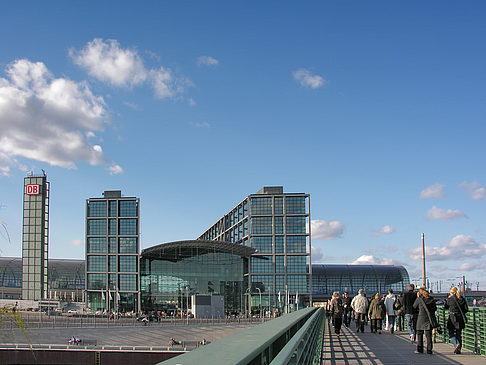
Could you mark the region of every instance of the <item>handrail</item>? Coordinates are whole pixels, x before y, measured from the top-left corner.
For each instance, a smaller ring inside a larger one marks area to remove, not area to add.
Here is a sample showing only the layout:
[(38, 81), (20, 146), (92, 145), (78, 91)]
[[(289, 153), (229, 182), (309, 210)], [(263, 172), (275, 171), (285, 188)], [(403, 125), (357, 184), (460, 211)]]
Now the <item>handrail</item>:
[[(465, 313), (467, 320), (466, 326), (462, 333), (462, 348), (486, 357), (486, 308), (480, 307), (469, 307), (469, 311)], [(445, 310), (443, 306), (438, 306), (437, 311), (438, 321), (442, 328), (442, 334), (436, 334), (437, 338), (445, 343), (451, 343), (448, 334), (447, 325), (449, 310)]]
[[(325, 309), (321, 308), (313, 314), (311, 318), (307, 320), (300, 330), (296, 333), (278, 354), (271, 362), (270, 365), (304, 364), (313, 364), (316, 353), (320, 360), (320, 350), (322, 347), (322, 340), (324, 319)], [(314, 348), (317, 340), (317, 344), (318, 350), (314, 352), (310, 351), (306, 351), (309, 347)], [(302, 359), (302, 356), (307, 356), (306, 359)], [(321, 328), (322, 330), (319, 334), (318, 332)], [(321, 345), (319, 347), (319, 339)]]

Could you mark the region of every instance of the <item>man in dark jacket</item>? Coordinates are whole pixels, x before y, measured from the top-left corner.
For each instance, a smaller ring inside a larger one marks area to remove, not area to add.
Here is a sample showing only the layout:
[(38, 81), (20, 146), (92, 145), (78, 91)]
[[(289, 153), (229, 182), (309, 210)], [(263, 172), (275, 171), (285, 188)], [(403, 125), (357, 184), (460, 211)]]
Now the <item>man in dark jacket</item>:
[(409, 332), (411, 342), (414, 342), (416, 337), (416, 326), (418, 310), (413, 305), (417, 297), (417, 296), (414, 290), (415, 289), (414, 284), (410, 284), (407, 292), (403, 295), (403, 312), (405, 313), (405, 317), (407, 325), (408, 332)]
[(344, 294), (343, 302), (344, 308), (344, 325), (348, 328), (351, 322), (352, 308), (351, 306), (352, 298), (353, 297), (350, 297), (347, 291)]

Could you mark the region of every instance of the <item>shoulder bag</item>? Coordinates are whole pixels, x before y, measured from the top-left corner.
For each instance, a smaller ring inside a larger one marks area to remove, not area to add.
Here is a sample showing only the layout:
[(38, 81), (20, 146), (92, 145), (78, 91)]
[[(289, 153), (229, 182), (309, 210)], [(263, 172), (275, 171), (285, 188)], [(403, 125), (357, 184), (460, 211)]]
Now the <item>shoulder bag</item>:
[(419, 297), (420, 301), (419, 302), (425, 310), (429, 319), (430, 324), (433, 329), (436, 329), (437, 333), (441, 334), (442, 333), (442, 329), (440, 325), (437, 320), (437, 318), (435, 315), (431, 315), (430, 311), (429, 311), (425, 302), (422, 297)]
[(464, 313), (459, 302), (458, 301), (456, 295), (453, 295), (453, 297), (459, 309), (463, 319), (465, 325), (467, 322), (467, 318)]

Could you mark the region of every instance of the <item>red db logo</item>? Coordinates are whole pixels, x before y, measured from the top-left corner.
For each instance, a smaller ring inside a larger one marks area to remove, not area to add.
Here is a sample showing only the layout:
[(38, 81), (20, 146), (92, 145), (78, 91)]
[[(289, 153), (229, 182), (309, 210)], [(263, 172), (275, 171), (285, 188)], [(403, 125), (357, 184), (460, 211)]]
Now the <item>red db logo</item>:
[(39, 185), (35, 184), (30, 184), (26, 185), (26, 194), (29, 195), (38, 195), (39, 193)]

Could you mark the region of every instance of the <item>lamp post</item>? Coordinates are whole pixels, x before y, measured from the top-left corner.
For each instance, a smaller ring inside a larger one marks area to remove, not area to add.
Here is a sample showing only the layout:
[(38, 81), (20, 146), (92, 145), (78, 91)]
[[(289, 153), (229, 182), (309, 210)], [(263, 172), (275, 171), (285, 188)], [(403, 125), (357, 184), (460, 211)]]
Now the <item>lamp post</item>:
[(252, 317), (251, 316), (251, 295), (250, 288), (247, 288), (245, 294), (246, 295), (248, 295), (248, 318)]
[(188, 314), (189, 316), (188, 311), (188, 301), (189, 303), (188, 296), (188, 288), (189, 290), (188, 286), (185, 287), (186, 291), (186, 323), (188, 326), (188, 317), (189, 319)]
[(262, 296), (261, 291), (259, 287), (256, 287), (257, 291), (258, 290), (260, 298), (260, 316), (262, 319), (263, 322), (262, 309)]

